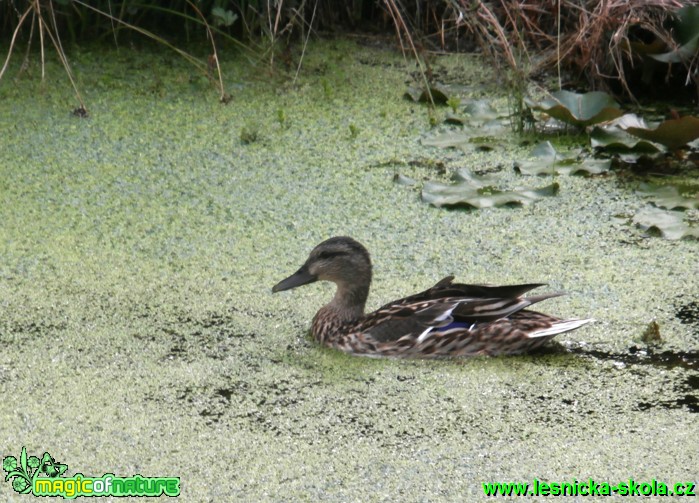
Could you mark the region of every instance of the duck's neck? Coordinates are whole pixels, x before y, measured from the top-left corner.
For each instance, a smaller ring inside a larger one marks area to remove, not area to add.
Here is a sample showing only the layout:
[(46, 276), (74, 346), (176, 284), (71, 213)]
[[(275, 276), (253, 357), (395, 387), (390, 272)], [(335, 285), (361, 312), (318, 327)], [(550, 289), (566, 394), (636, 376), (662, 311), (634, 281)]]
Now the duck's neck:
[(348, 334), (348, 327), (357, 322), (364, 316), (364, 309), (369, 289), (368, 282), (365, 286), (361, 287), (338, 284), (336, 293), (331, 302), (321, 308), (314, 317), (310, 331), (319, 343), (331, 346), (337, 346), (342, 344), (343, 337)]
[(326, 307), (333, 311), (336, 317), (343, 322), (349, 322), (356, 321), (364, 315), (365, 306), (369, 291), (369, 282), (359, 285), (338, 284), (335, 295), (331, 301)]
[(357, 268), (343, 276), (334, 278), (330, 281), (335, 282), (337, 289), (332, 300), (317, 312), (312, 323), (311, 331), (316, 340), (322, 344), (338, 347), (342, 346), (344, 338), (350, 334), (353, 325), (363, 318), (365, 306), (371, 282), (371, 265), (367, 267)]

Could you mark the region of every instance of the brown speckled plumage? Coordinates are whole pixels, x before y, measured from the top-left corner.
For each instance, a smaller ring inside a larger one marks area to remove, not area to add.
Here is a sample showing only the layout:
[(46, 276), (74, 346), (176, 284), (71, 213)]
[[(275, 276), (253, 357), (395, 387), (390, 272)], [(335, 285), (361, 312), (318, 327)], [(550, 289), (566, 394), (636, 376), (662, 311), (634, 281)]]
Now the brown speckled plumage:
[(274, 286), (273, 293), (321, 280), (332, 281), (338, 286), (333, 300), (318, 311), (312, 322), (311, 333), (319, 343), (353, 354), (378, 357), (420, 357), (425, 358), (485, 355), (519, 354), (540, 346), (558, 334), (575, 329), (593, 320), (587, 319), (564, 320), (525, 308), (535, 303), (561, 294), (557, 293), (526, 297), (522, 295), (542, 284), (499, 286), (473, 285), (453, 283), (453, 277), (446, 277), (429, 289), (414, 295), (388, 303), (372, 313), (365, 314), (364, 309), (371, 281), (371, 263), (369, 253), (361, 244), (349, 237), (333, 237), (316, 246), (305, 263), (296, 273)]

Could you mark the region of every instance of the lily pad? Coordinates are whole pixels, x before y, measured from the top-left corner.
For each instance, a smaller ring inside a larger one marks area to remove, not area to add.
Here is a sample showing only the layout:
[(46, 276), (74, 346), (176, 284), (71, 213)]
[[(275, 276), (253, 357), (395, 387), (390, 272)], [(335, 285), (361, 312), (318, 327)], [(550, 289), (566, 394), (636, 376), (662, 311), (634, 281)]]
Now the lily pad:
[(469, 150), (468, 146), (473, 146), (485, 150), (490, 150), (494, 149), (502, 133), (506, 127), (497, 120), (493, 120), (474, 126), (465, 125), (464, 129), (443, 132), (431, 137), (422, 139), (421, 144), (428, 146), (432, 146), (440, 148), (457, 148), (465, 152)]
[(501, 117), (504, 115), (499, 113), (489, 100), (479, 99), (473, 99), (465, 102), (462, 107), (465, 119), (469, 121), (490, 121)]
[(611, 167), (611, 160), (585, 159), (579, 160), (574, 156), (559, 154), (550, 142), (546, 141), (536, 145), (530, 154), (531, 159), (522, 161), (515, 162), (515, 169), (525, 175), (549, 175), (556, 174), (571, 175), (579, 173), (592, 175), (607, 172)]
[(645, 208), (637, 213), (633, 218), (633, 222), (640, 228), (652, 234), (658, 234), (664, 238), (670, 240), (677, 240), (689, 237), (699, 238), (699, 228), (690, 227), (683, 219), (684, 213), (676, 211), (670, 211), (657, 208)]
[(447, 113), (445, 122), (453, 124), (465, 125), (474, 123), (483, 124), (487, 124), (491, 127), (501, 124), (495, 120), (503, 117), (488, 100), (468, 100), (461, 108), (461, 113)]
[(471, 139), (471, 135), (464, 131), (448, 131), (432, 137), (422, 139), (421, 144), (428, 146), (432, 146), (442, 148), (458, 148), (464, 151)]
[(556, 195), (560, 186), (556, 183), (544, 187), (533, 189), (519, 189), (508, 191), (503, 191), (490, 187), (475, 187), (469, 182), (462, 181), (454, 184), (447, 184), (435, 182), (426, 182), (422, 191), (422, 200), (437, 207), (445, 206), (450, 207), (470, 207), (479, 209), (491, 207), (510, 205), (528, 205), (542, 198)]
[(612, 159), (600, 159), (584, 158), (579, 165), (564, 167), (558, 170), (561, 174), (568, 175), (584, 174), (591, 175), (596, 175), (608, 172), (611, 168)]
[(662, 54), (649, 54), (652, 58), (658, 61), (668, 63), (678, 63), (690, 61), (699, 51), (699, 6), (688, 6), (678, 10), (675, 14), (674, 28), (673, 32), (679, 45), (676, 49)]
[(464, 108), (465, 113), (472, 119), (479, 120), (490, 120), (498, 118), (502, 116), (494, 107), (489, 100), (471, 100), (466, 102)]
[(455, 172), (452, 178), (456, 181), (468, 183), (472, 188), (481, 188), (490, 186), (495, 182), (497, 177), (493, 174), (478, 175), (465, 168), (461, 168)]
[(414, 186), (417, 182), (413, 179), (404, 175), (397, 173), (394, 176), (393, 180), (395, 184), (406, 186)]
[(449, 124), (462, 125), (467, 125), (470, 121), (468, 117), (462, 115), (458, 115), (450, 112), (448, 112), (444, 121)]
[(676, 150), (699, 137), (699, 118), (692, 116), (686, 116), (681, 118), (667, 120), (663, 122), (654, 129), (639, 127), (629, 127), (623, 128), (629, 133), (640, 138), (657, 143), (661, 144), (671, 150)]
[(634, 114), (626, 114), (604, 125), (594, 127), (590, 134), (592, 148), (620, 151), (653, 152), (664, 150), (661, 145), (645, 140), (626, 132), (626, 128), (631, 127), (648, 128), (643, 119)]
[[(424, 87), (410, 86), (404, 94), (405, 98), (411, 99), (416, 102), (426, 102), (428, 103), (434, 101), (435, 104), (446, 104), (449, 99), (449, 94), (447, 88), (438, 84), (432, 84), (428, 89)], [(430, 94), (432, 95), (432, 99), (430, 99)]]
[(680, 208), (689, 209), (699, 208), (699, 193), (693, 197), (685, 197), (681, 195), (676, 187), (670, 185), (658, 186), (651, 184), (642, 184), (638, 193), (652, 199), (653, 204), (659, 207), (671, 210)]
[(531, 109), (542, 111), (560, 121), (580, 127), (584, 127), (612, 120), (624, 114), (612, 97), (605, 93), (597, 91), (582, 94), (561, 90), (551, 94), (551, 98), (538, 103), (528, 99), (524, 100)]

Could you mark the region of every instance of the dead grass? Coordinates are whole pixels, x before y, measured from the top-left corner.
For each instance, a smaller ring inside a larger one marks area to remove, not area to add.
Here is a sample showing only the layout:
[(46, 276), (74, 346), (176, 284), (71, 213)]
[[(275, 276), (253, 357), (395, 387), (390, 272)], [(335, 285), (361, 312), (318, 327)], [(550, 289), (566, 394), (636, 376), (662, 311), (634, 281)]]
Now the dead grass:
[[(454, 5), (459, 12), (457, 18), (462, 26), (478, 40), (483, 50), (498, 66), (507, 65), (522, 77), (539, 73), (555, 71), (558, 76), (559, 87), (563, 86), (562, 74), (566, 72), (573, 78), (585, 81), (590, 89), (609, 90), (611, 84), (617, 81), (630, 99), (634, 98), (627, 76), (628, 70), (643, 64), (643, 58), (649, 53), (659, 53), (676, 49), (678, 45), (673, 38), (667, 19), (675, 11), (687, 5), (699, 5), (699, 1), (689, 0), (531, 0), (527, 2), (512, 0), (493, 2), (458, 0)], [(688, 79), (692, 79), (699, 64), (696, 57), (684, 64)], [(639, 37), (646, 39), (645, 43), (639, 43)]]

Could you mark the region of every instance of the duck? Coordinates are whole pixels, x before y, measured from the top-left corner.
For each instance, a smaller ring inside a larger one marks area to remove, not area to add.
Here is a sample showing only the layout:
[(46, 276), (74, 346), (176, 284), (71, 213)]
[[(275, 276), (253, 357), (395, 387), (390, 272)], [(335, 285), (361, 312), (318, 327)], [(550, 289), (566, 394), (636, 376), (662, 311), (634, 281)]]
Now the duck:
[(594, 319), (563, 319), (528, 309), (532, 304), (564, 294), (559, 292), (525, 296), (527, 292), (546, 284), (539, 283), (499, 286), (455, 283), (454, 276), (447, 276), (427, 290), (390, 302), (370, 313), (364, 313), (372, 279), (372, 264), (369, 251), (352, 237), (338, 236), (323, 241), (313, 249), (305, 262), (297, 271), (273, 286), (272, 293), (281, 292), (318, 281), (328, 281), (336, 284), (336, 291), (331, 301), (319, 309), (311, 323), (310, 333), (318, 343), (353, 355), (402, 358), (439, 358), (510, 355), (521, 354), (538, 348), (557, 335), (577, 329)]

